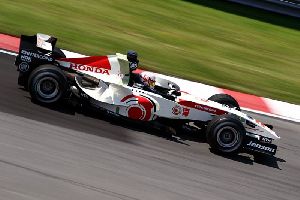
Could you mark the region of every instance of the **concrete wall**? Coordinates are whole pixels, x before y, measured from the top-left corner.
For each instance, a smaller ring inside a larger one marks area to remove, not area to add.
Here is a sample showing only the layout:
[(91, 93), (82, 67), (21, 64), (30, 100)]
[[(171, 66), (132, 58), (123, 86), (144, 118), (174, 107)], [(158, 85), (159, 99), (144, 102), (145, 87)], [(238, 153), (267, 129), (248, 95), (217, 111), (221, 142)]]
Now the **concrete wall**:
[(300, 18), (300, 0), (227, 0), (229, 1), (239, 3), (245, 5), (254, 7), (270, 11), (278, 13), (295, 17)]

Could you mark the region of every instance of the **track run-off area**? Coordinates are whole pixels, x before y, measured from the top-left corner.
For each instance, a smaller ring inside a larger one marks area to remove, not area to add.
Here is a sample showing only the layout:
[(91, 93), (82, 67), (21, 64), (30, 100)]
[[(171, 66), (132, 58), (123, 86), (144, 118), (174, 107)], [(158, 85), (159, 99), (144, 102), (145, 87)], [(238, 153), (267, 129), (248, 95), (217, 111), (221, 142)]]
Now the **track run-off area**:
[(76, 112), (65, 106), (50, 108), (41, 106), (32, 102), (29, 94), (17, 85), (17, 78), (18, 74), (14, 65), (15, 56), (0, 53), (0, 92), (0, 199), (11, 200), (20, 199), (25, 200), (44, 199), (77, 200), (86, 199), (138, 199), (145, 200), (172, 199), (186, 200), (207, 199), (250, 200), (257, 199), (284, 200), (300, 199), (300, 124), (254, 114), (252, 116), (266, 123), (274, 125), (274, 130), (282, 137), (278, 142), (278, 151), (275, 157), (264, 160), (257, 160), (247, 154), (240, 154), (236, 156), (226, 157), (210, 152), (208, 145), (202, 137), (188, 137), (179, 139), (170, 136), (165, 133), (140, 124), (131, 123), (106, 116), (96, 116), (87, 112)]

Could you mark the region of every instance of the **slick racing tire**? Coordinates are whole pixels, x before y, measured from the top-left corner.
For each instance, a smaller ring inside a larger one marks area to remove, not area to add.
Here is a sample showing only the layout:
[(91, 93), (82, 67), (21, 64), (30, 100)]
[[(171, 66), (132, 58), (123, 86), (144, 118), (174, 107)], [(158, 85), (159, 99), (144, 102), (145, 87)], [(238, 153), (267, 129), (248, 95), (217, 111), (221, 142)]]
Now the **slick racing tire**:
[(240, 111), (241, 110), (239, 105), (237, 101), (231, 96), (227, 94), (216, 94), (207, 99), (221, 104), (226, 105), (231, 108), (232, 108), (236, 107), (235, 108)]
[(67, 80), (62, 70), (55, 66), (46, 64), (48, 65), (43, 65), (39, 67), (32, 71), (29, 77), (28, 82), (28, 88), (32, 99), (40, 103), (47, 104), (53, 104), (58, 102), (65, 96), (68, 86)]
[(214, 119), (209, 122), (206, 131), (207, 142), (213, 150), (223, 153), (237, 153), (241, 147), (242, 145), (243, 139), (245, 136), (246, 132), (241, 122), (237, 119), (229, 115), (225, 114), (225, 115), (216, 116)]

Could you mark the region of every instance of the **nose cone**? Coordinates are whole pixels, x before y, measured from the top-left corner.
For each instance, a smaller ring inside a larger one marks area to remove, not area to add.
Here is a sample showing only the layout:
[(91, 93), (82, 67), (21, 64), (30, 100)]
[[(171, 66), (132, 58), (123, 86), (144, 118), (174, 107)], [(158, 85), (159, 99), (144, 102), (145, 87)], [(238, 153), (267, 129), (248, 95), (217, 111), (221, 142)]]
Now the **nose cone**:
[(271, 136), (269, 137), (275, 140), (281, 139), (280, 138), (280, 136), (279, 136), (272, 130), (267, 126), (262, 127), (264, 128), (266, 132)]

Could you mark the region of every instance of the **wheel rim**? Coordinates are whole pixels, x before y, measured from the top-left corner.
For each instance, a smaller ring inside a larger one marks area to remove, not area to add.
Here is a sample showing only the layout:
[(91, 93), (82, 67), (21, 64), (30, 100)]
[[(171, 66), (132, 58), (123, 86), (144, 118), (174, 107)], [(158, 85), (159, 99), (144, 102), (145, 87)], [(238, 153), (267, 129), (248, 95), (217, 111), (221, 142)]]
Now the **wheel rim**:
[(240, 136), (237, 130), (234, 128), (230, 126), (225, 126), (227, 127), (222, 127), (217, 133), (217, 141), (220, 146), (224, 148), (231, 148), (236, 146), (237, 143), (238, 145), (240, 138)]
[(55, 79), (51, 77), (44, 77), (39, 80), (36, 85), (37, 92), (40, 97), (47, 99), (51, 99), (57, 96), (59, 92), (59, 85), (56, 79)]

